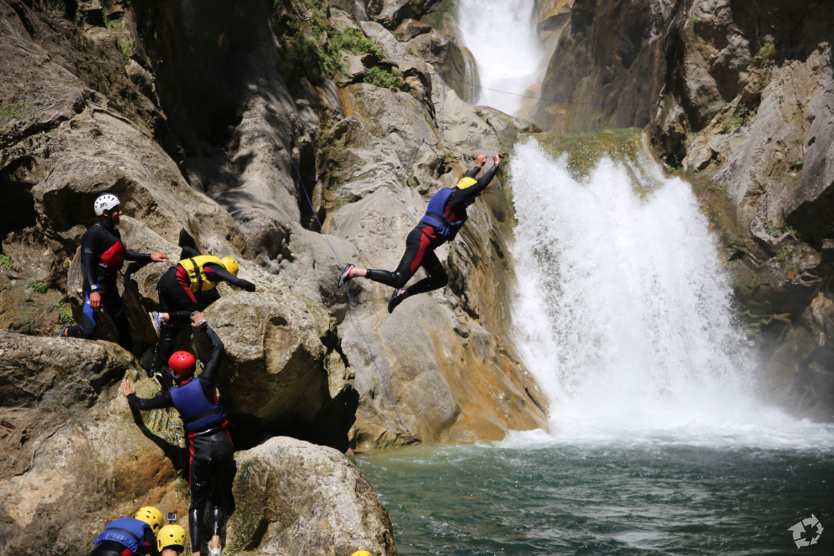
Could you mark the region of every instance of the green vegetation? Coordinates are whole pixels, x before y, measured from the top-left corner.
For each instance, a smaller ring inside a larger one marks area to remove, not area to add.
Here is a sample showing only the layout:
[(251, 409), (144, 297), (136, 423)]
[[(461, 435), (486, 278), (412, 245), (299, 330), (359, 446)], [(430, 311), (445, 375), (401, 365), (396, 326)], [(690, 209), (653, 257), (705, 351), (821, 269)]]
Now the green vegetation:
[(635, 128), (601, 130), (603, 131), (570, 135), (560, 135), (550, 132), (535, 135), (537, 139), (548, 151), (557, 156), (566, 155), (568, 159), (568, 169), (575, 178), (587, 177), (603, 156), (607, 156), (617, 161), (637, 162), (641, 147), (640, 130)]
[(776, 51), (775, 43), (771, 37), (766, 37), (755, 56), (755, 61), (758, 65), (762, 65), (766, 62), (774, 59)]
[(11, 270), (13, 265), (13, 262), (11, 257), (7, 255), (0, 255), (0, 269)]
[(67, 304), (60, 302), (56, 304), (56, 308), (58, 312), (58, 319), (61, 325), (71, 325), (75, 323), (71, 306)]
[(750, 116), (750, 111), (747, 106), (739, 104), (735, 109), (732, 115), (726, 120), (722, 126), (722, 133), (726, 134), (729, 133), (734, 133), (744, 125)]
[(333, 77), (344, 70), (344, 57), (347, 53), (370, 54), (380, 58), (382, 53), (378, 45), (358, 29), (352, 28), (337, 30), (330, 27), (326, 5), (318, 0), (274, 0), (274, 23), (284, 55), (280, 62), (282, 74), (294, 76), (305, 75), (315, 81)]
[(402, 84), (402, 80), (389, 69), (385, 69), (377, 66), (370, 68), (363, 78), (363, 82), (380, 87), (392, 89), (398, 88)]
[(48, 291), (49, 287), (47, 283), (43, 281), (32, 281), (29, 285), (33, 291), (40, 294), (44, 294)]

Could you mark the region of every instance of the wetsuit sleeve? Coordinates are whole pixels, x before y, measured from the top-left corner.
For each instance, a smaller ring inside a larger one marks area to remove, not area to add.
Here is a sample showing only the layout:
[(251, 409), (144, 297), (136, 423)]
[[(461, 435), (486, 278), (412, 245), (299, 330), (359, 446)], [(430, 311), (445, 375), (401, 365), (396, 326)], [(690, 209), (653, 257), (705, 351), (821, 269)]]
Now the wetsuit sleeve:
[(143, 253), (136, 251), (125, 249), (125, 257), (127, 260), (140, 262), (144, 263), (148, 263), (152, 262), (151, 256), (147, 253)]
[(101, 234), (97, 232), (96, 227), (91, 227), (84, 235), (82, 239), (82, 270), (83, 276), (87, 283), (91, 285), (98, 285), (97, 265), (99, 255)]
[(481, 166), (477, 165), (476, 165), (464, 173), (464, 177), (475, 178), (481, 169)]
[(463, 195), (461, 196), (466, 200), (474, 200), (489, 184), (497, 173), (499, 166), (494, 164), (478, 179), (477, 183), (462, 191)]
[(149, 399), (141, 398), (134, 394), (131, 395), (127, 398), (131, 408), (136, 408), (142, 410), (159, 409), (172, 406), (173, 404), (169, 391), (166, 390)]
[(234, 286), (250, 291), (255, 291), (255, 285), (247, 280), (239, 278), (217, 264), (209, 263), (203, 266), (203, 270), (207, 277), (213, 282), (224, 281)]
[(199, 375), (199, 379), (204, 388), (207, 392), (211, 392), (216, 384), (219, 364), (225, 349), (223, 342), (210, 326), (206, 325), (204, 330), (212, 345), (212, 350), (208, 359), (204, 366), (203, 372)]

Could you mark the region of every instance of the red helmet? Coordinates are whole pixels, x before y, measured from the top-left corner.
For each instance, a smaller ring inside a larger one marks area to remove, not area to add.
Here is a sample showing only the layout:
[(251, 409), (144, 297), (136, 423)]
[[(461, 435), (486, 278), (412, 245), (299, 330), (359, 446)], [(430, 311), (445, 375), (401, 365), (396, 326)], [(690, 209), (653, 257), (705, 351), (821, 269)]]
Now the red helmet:
[(187, 351), (175, 351), (170, 357), (168, 361), (168, 366), (177, 377), (188, 376), (193, 374), (196, 366), (196, 359), (194, 355)]

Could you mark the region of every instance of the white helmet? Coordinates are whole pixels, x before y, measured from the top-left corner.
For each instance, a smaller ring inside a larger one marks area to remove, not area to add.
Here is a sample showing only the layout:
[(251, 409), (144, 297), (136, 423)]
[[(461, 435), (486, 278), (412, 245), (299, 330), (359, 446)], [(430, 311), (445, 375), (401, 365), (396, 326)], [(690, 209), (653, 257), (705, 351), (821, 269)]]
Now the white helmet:
[(103, 215), (106, 211), (110, 211), (115, 207), (121, 205), (119, 200), (114, 194), (103, 194), (96, 198), (94, 205), (94, 210), (96, 215), (99, 216)]

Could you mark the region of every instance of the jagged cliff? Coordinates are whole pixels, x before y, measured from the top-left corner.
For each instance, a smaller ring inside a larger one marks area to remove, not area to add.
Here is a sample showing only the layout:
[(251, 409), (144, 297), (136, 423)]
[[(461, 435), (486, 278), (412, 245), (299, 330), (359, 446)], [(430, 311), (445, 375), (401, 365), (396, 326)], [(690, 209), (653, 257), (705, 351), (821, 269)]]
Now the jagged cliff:
[(834, 130), (832, 57), (834, 14), (829, 3), (770, 0), (755, 3), (730, 0), (574, 0), (569, 21), (552, 56), (536, 114), (539, 124), (561, 132), (581, 132), (610, 127), (647, 127), (652, 146), (671, 171), (683, 172), (693, 183), (722, 236), (726, 264), (735, 277), (737, 299), (752, 338), (759, 344), (776, 397), (801, 413), (829, 420), (834, 416), (834, 295), (832, 289), (834, 240)]
[[(439, 253), (448, 263), (451, 284), (443, 291), (410, 299), (389, 317), (385, 309), (389, 291), (371, 283), (352, 284), (352, 303), (334, 284), (338, 266), (348, 261), (389, 269), (398, 263), (407, 233), (437, 186), (453, 184), (475, 151), (506, 151), (525, 126), (500, 112), (467, 104), (477, 79), (448, 17), (437, 11), (420, 20), (435, 3), (419, 1), (327, 2), (298, 1), (54, 2), (0, 0), (0, 176), (4, 218), (0, 272), (0, 370), (0, 441), (7, 457), (0, 472), (0, 492), (10, 502), (0, 514), (3, 550), (17, 553), (80, 554), (103, 521), (142, 502), (185, 510), (184, 492), (169, 462), (136, 428), (115, 384), (122, 375), (145, 376), (132, 355), (108, 342), (47, 338), (78, 309), (78, 241), (92, 218), (92, 200), (104, 190), (120, 195), (126, 215), (120, 227), (127, 244), (136, 250), (161, 249), (176, 259), (180, 235), (190, 235), (201, 249), (242, 258), (242, 276), (258, 284), (256, 294), (221, 288), (222, 297), (205, 314), (226, 344), (221, 393), (234, 418), (237, 448), (255, 448), (240, 460), (286, 473), (272, 458), (290, 448), (270, 448), (282, 434), (345, 450), (428, 442), (501, 438), (507, 430), (544, 426), (544, 400), (507, 339), (509, 285), (513, 279), (505, 241), (512, 217), (501, 181), (470, 210), (470, 221), (460, 239)], [(300, 491), (308, 482), (295, 479), (264, 508), (248, 501), (228, 525), (237, 550), (253, 553), (349, 553), (350, 547), (394, 554), (389, 520), (361, 478), (339, 470), (343, 484), (321, 486), (321, 492), (341, 488), (360, 494), (340, 509), (336, 495), (315, 502), (335, 513), (319, 530), (304, 525), (319, 508)], [(149, 265), (123, 283), (138, 357), (155, 342), (146, 314), (156, 301), (155, 284), (166, 265)], [(146, 426), (177, 443), (175, 417), (147, 414)], [(314, 465), (353, 468), (342, 456), (314, 456), (323, 449), (306, 444), (291, 449), (332, 462)], [(253, 473), (239, 473), (235, 492), (259, 492)], [(157, 386), (146, 378), (138, 387), (147, 395)]]

